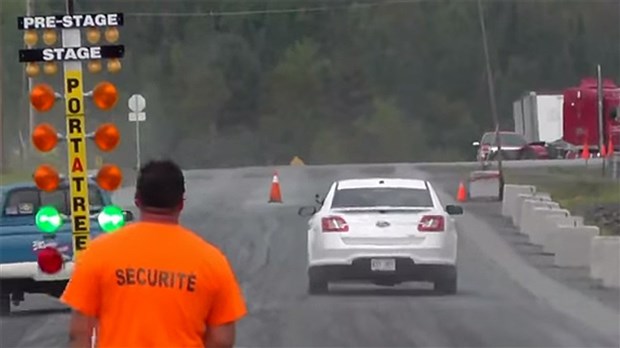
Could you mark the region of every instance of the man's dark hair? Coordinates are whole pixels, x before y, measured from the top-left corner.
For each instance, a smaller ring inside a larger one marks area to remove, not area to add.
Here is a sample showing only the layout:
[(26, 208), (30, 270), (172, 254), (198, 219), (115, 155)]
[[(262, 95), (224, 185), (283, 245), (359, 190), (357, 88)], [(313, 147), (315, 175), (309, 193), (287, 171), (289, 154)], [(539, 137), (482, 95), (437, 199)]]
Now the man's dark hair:
[(147, 207), (156, 208), (170, 209), (175, 207), (182, 202), (185, 191), (185, 182), (183, 173), (179, 166), (170, 160), (154, 160), (145, 164), (140, 170), (137, 181), (136, 194), (143, 206)]

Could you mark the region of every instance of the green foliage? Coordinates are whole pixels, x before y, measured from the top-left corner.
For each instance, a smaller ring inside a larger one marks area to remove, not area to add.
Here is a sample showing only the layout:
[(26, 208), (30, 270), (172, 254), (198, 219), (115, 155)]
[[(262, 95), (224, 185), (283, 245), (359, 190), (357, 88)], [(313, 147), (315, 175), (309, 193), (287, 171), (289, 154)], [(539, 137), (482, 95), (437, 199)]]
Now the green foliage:
[(310, 152), (313, 140), (321, 125), (325, 126), (324, 108), (321, 102), (325, 88), (325, 77), (329, 64), (327, 60), (320, 58), (318, 50), (319, 46), (312, 40), (306, 39), (295, 43), (285, 52), (281, 61), (266, 78), (265, 89), (266, 94), (260, 121), (260, 133), (264, 138), (268, 153), (272, 155), (271, 159), (278, 162), (287, 161), (295, 154), (305, 157)]
[[(417, 3), (342, 8), (351, 1), (189, 1), (86, 0), (77, 2), (78, 12), (119, 11), (126, 13), (126, 24), (121, 30), (121, 39), (127, 50), (121, 74), (86, 76), (87, 87), (105, 78), (117, 83), (124, 99), (137, 92), (147, 96), (147, 122), (141, 125), (143, 157), (171, 156), (186, 167), (275, 164), (286, 164), (296, 154), (309, 163), (378, 162), (465, 160), (473, 158), (471, 142), (492, 126), (476, 2), (466, 1), (424, 1)], [(513, 1), (484, 2), (498, 107), (503, 128), (512, 129), (512, 102), (528, 90), (555, 91), (578, 84), (580, 79), (594, 73), (595, 65), (601, 63), (607, 78), (620, 76), (617, 4), (612, 1)], [(28, 106), (23, 66), (17, 62), (17, 50), (22, 47), (22, 38), (15, 25), (15, 17), (25, 13), (25, 1), (1, 0), (3, 105), (5, 125), (2, 137), (9, 154), (19, 147), (19, 131), (27, 136)], [(87, 109), (89, 130), (103, 122), (117, 122), (122, 132), (121, 150), (104, 155), (104, 160), (131, 167), (134, 162), (134, 125), (127, 122), (126, 103), (121, 102), (113, 114)], [(164, 14), (276, 10), (334, 5), (334, 10), (179, 17)], [(36, 14), (61, 13), (63, 3), (53, 0), (36, 0)], [(62, 105), (47, 115), (37, 115), (36, 123), (49, 120), (63, 130)], [(60, 90), (62, 82), (58, 76), (44, 79)], [(143, 12), (159, 13), (163, 16), (137, 16)]]
[(374, 112), (370, 115), (360, 118), (354, 124), (355, 146), (351, 151), (350, 156), (354, 158), (356, 162), (380, 162), (419, 161), (425, 149), (426, 140), (420, 126), (415, 121), (406, 119), (403, 113), (392, 100), (377, 99), (374, 103)]

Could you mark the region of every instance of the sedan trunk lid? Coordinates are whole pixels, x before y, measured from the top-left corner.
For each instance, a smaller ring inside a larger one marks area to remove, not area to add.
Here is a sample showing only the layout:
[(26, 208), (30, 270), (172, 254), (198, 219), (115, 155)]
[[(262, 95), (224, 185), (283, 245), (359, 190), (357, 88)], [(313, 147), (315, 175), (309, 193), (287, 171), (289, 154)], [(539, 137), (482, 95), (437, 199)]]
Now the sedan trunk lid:
[(425, 239), (425, 235), (417, 230), (418, 224), (423, 216), (431, 212), (433, 208), (365, 208), (333, 209), (332, 213), (341, 217), (345, 220), (349, 228), (348, 232), (341, 233), (340, 237), (343, 243), (350, 245), (400, 245), (404, 244), (409, 245), (422, 243)]

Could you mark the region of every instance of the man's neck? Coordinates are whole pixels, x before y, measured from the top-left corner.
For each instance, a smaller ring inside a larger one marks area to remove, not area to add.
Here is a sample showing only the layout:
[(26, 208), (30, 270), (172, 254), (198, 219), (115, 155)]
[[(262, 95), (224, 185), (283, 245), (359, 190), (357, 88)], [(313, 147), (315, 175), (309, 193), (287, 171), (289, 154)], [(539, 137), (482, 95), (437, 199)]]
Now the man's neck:
[(179, 218), (178, 214), (167, 212), (157, 212), (146, 210), (141, 210), (140, 215), (140, 221), (147, 222), (161, 223), (174, 224), (179, 224)]

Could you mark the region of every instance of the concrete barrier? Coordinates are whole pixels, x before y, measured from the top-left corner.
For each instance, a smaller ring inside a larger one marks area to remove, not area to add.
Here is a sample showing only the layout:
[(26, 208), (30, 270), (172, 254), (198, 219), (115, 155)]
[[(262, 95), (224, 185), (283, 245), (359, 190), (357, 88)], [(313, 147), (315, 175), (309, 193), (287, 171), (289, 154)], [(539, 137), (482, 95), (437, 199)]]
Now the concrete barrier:
[(499, 199), (500, 193), (500, 175), (499, 171), (493, 170), (486, 170), (484, 171), (474, 171), (470, 173), (469, 182), (469, 198), (472, 199), (484, 198), (496, 200)]
[(531, 199), (543, 201), (551, 201), (550, 195), (547, 193), (538, 193), (533, 194), (518, 194), (517, 197), (512, 214), (512, 220), (514, 226), (519, 227), (520, 220), (521, 216), (521, 210), (523, 205), (523, 201), (527, 199)]
[(558, 241), (562, 238), (562, 232), (560, 228), (565, 227), (576, 227), (583, 226), (584, 222), (584, 218), (580, 216), (570, 216), (566, 217), (560, 216), (550, 216), (546, 218), (550, 221), (550, 228), (547, 232), (543, 238), (543, 251), (546, 253), (556, 253)]
[(609, 287), (620, 288), (620, 236), (596, 236), (591, 240), (590, 261), (590, 277), (595, 280), (601, 281), (604, 287)]
[(590, 264), (590, 256), (592, 239), (599, 234), (599, 228), (596, 226), (581, 226), (577, 227), (559, 227), (561, 238), (558, 238), (557, 243), (557, 249), (554, 258), (554, 265), (561, 267), (588, 267)]
[(513, 208), (511, 214), (512, 222), (515, 227), (518, 227), (520, 222), (521, 214), (521, 208), (523, 204), (523, 202), (527, 199), (534, 199), (535, 195), (535, 193), (529, 194), (525, 193), (527, 194), (517, 194)]
[(549, 232), (555, 229), (557, 225), (554, 220), (549, 219), (549, 217), (559, 216), (562, 217), (569, 217), (570, 213), (568, 210), (559, 208), (539, 207), (535, 207), (531, 215), (531, 223), (529, 233), (529, 239), (532, 244), (543, 245), (546, 237)]
[(519, 224), (519, 232), (528, 236), (535, 225), (535, 221), (533, 217), (533, 210), (537, 208), (560, 209), (559, 203), (551, 201), (543, 200), (529, 199), (523, 200), (521, 211), (521, 216)]
[(517, 202), (518, 194), (536, 194), (536, 187), (531, 185), (523, 185), (505, 184), (504, 189), (502, 205), (502, 215), (506, 217), (511, 217), (514, 207)]

